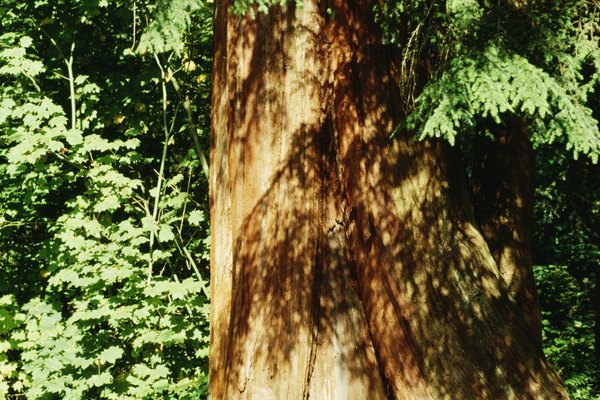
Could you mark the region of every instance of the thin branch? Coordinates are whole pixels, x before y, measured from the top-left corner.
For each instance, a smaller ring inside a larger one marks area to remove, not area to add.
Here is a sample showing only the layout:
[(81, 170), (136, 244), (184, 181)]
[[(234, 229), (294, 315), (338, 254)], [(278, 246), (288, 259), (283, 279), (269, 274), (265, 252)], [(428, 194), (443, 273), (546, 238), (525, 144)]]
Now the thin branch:
[(66, 164), (71, 166), (78, 170), (84, 170), (84, 165), (80, 164), (69, 159), (63, 155), (59, 153), (52, 151), (47, 152), (52, 155), (58, 159)]
[(75, 87), (73, 69), (73, 55), (75, 44), (73, 41), (71, 48), (69, 59), (65, 61), (67, 68), (69, 84), (70, 95), (71, 109), (71, 129), (75, 130), (77, 126), (76, 109)]
[[(184, 305), (190, 317), (192, 317), (194, 316), (190, 306), (189, 306), (188, 302), (185, 302)], [(174, 279), (179, 285), (180, 281), (178, 277), (177, 274), (173, 274)]]
[(182, 212), (181, 219), (179, 227), (179, 232), (180, 236), (181, 236), (183, 229), (187, 207), (187, 205), (188, 201), (191, 184), (192, 171), (190, 169), (188, 176), (188, 178), (186, 192), (188, 194), (185, 198), (185, 199)]
[[(170, 133), (167, 121), (167, 91), (165, 81), (165, 72), (156, 53), (154, 53), (155, 60), (161, 72), (162, 107), (163, 115), (163, 128), (165, 137), (163, 147), (158, 175), (157, 184), (155, 190), (155, 196), (152, 214), (152, 221), (157, 225), (157, 220), (159, 207), (159, 203), (163, 180), (165, 166), (168, 149), (168, 144), (170, 137)], [(153, 254), (152, 254), (155, 235), (153, 229), (150, 230), (149, 245), (149, 254), (147, 283), (150, 284), (153, 270)]]
[[(186, 94), (183, 101), (183, 105), (187, 115), (188, 121), (194, 142), (194, 148), (197, 155), (199, 159), (204, 173), (207, 179), (209, 179), (209, 166), (201, 146), (199, 137), (196, 125), (192, 114), (190, 101), (188, 95)], [(181, 89), (177, 81), (173, 75), (171, 81), (175, 89), (179, 96), (181, 96)]]
[(70, 79), (68, 77), (61, 74), (55, 71), (52, 71), (52, 73), (62, 79), (66, 80)]
[(23, 72), (23, 73), (32, 83), (37, 91), (37, 92), (41, 92), (41, 88), (40, 88), (35, 80), (31, 75), (26, 72)]
[(75, 47), (75, 42), (71, 43), (70, 56), (67, 58), (58, 45), (54, 38), (47, 33), (42, 27), (39, 27), (42, 33), (50, 40), (52, 44), (57, 50), (65, 63), (67, 67), (68, 77), (65, 78), (69, 81), (70, 100), (71, 106), (71, 128), (75, 130), (77, 125), (76, 114), (76, 108), (75, 89), (73, 69), (73, 55)]
[(193, 258), (193, 257), (187, 248), (183, 243), (179, 243), (178, 240), (175, 240), (176, 245), (186, 258), (189, 264), (192, 268), (201, 286), (202, 291), (205, 295), (207, 299), (210, 299), (210, 294), (206, 280), (202, 276), (196, 263)]
[(133, 3), (133, 24), (132, 35), (133, 37), (131, 49), (133, 50), (135, 48), (136, 40), (137, 20), (137, 10), (136, 1), (134, 0)]
[(48, 34), (41, 26), (40, 29), (45, 36), (49, 39), (55, 48), (56, 48), (63, 60), (67, 60), (67, 58), (62, 51), (53, 37)]

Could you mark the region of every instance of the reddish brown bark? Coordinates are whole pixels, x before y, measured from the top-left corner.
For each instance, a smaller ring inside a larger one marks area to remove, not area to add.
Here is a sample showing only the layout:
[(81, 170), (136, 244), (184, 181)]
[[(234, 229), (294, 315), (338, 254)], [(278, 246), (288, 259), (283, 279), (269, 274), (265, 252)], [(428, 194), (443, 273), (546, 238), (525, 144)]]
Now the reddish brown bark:
[(439, 142), (414, 143), (406, 133), (390, 141), (388, 135), (396, 124), (400, 102), (388, 73), (388, 64), (368, 1), (333, 1), (334, 17), (328, 17), (324, 3), (305, 0), (303, 8), (276, 8), (254, 19), (227, 16), (227, 2), (217, 3), (216, 17), (211, 166), (211, 379), (210, 386), (212, 399), (395, 399), (566, 398), (565, 390), (528, 333), (484, 239), (475, 224), (466, 185), (446, 146)]
[(356, 293), (343, 227), (343, 203), (338, 182), (331, 114), (323, 107), (327, 105), (328, 66), (322, 45), (325, 21), (316, 5), (308, 3), (300, 11), (276, 9), (255, 19), (228, 17), (224, 14), (225, 3), (217, 7), (215, 81), (213, 124), (211, 200), (213, 233), (212, 296), (211, 391), (214, 399), (250, 398), (254, 399), (329, 398), (334, 394), (343, 398), (383, 398), (384, 391), (361, 304)]

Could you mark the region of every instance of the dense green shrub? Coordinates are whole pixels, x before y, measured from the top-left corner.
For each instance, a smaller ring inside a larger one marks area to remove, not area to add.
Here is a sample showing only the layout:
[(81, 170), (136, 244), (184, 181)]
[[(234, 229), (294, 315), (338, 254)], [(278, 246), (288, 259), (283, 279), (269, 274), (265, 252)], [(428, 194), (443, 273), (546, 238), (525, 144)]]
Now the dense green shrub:
[[(26, 4), (8, 0), (0, 8), (3, 35), (0, 40), (0, 257), (0, 398), (63, 399), (101, 398), (110, 399), (197, 399), (207, 393), (208, 317), (208, 238), (207, 181), (198, 158), (207, 141), (208, 84), (210, 49), (210, 10), (199, 3), (182, 2), (173, 19), (173, 4), (140, 2), (132, 10), (109, 0)], [(170, 37), (169, 46), (164, 45), (164, 36)]]
[(568, 267), (559, 265), (546, 265), (534, 267), (542, 310), (543, 322), (543, 341), (545, 354), (558, 371), (562, 378), (572, 398), (584, 400), (600, 398), (600, 359), (594, 349), (594, 334), (595, 312), (593, 300), (594, 296), (594, 281), (587, 277), (580, 280), (574, 278), (570, 272)]

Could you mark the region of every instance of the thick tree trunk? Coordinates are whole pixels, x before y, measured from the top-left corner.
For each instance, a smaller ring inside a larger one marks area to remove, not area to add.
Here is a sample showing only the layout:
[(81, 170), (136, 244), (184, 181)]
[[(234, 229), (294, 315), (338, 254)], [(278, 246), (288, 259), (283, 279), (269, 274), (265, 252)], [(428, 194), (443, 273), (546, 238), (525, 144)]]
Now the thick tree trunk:
[(328, 17), (325, 3), (305, 0), (302, 8), (277, 8), (255, 19), (227, 16), (228, 2), (219, 2), (216, 7), (215, 56), (211, 158), (211, 362), (210, 385), (212, 399), (440, 399), (567, 398), (563, 388), (529, 334), (482, 235), (475, 225), (465, 182), (444, 144), (436, 142), (413, 143), (408, 134), (388, 140), (399, 104), (368, 1), (334, 1), (334, 17)]
[(526, 127), (519, 120), (511, 118), (505, 126), (497, 126), (493, 127), (495, 139), (479, 138), (475, 144), (473, 172), (473, 187), (475, 215), (481, 231), (487, 242), (504, 280), (511, 293), (528, 328), (528, 332), (541, 348), (541, 316), (537, 298), (532, 267), (531, 245), (532, 237), (534, 191), (535, 187), (534, 179), (535, 171), (533, 152)]
[(323, 46), (325, 21), (314, 4), (308, 2), (298, 11), (277, 9), (254, 20), (229, 17), (225, 14), (228, 6), (224, 3), (217, 5), (214, 89), (211, 198), (213, 235), (212, 250), (212, 299), (211, 392), (215, 399), (293, 399), (311, 396), (317, 398), (383, 398), (384, 391), (363, 310), (357, 294), (343, 227), (343, 200), (336, 169), (332, 114), (325, 108), (331, 101), (327, 56)]

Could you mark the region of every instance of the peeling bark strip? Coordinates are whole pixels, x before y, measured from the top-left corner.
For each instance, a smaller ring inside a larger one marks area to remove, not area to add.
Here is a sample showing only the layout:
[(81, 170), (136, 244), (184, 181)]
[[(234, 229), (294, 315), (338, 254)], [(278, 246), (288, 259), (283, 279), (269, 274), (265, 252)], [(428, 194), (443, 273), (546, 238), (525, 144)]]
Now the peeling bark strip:
[(530, 336), (485, 241), (474, 222), (470, 202), (463, 200), (466, 184), (451, 162), (451, 152), (440, 142), (412, 143), (409, 135), (388, 141), (399, 106), (369, 1), (334, 1), (335, 19), (327, 16), (325, 3), (305, 0), (303, 8), (278, 7), (254, 20), (227, 15), (229, 3), (221, 1), (216, 4), (211, 159), (211, 323), (210, 386), (212, 399), (442, 399), (567, 398), (563, 387)]

